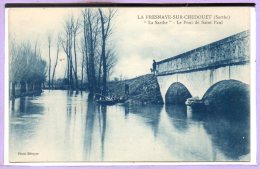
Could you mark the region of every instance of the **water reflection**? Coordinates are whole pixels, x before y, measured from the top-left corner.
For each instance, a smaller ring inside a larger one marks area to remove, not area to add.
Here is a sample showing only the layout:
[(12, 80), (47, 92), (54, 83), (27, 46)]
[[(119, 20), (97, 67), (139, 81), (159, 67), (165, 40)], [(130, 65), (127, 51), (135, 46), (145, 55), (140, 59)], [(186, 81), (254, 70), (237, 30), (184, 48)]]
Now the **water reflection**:
[(125, 110), (125, 119), (127, 119), (130, 111), (129, 104), (130, 103), (126, 103), (124, 106)]
[(23, 113), (25, 112), (25, 106), (26, 108), (25, 104), (28, 102), (25, 102), (25, 97), (21, 97), (20, 100), (20, 112)]
[(249, 118), (242, 113), (239, 116), (239, 112), (230, 112), (230, 114), (216, 113), (207, 112), (207, 117), (205, 121), (204, 126), (207, 132), (212, 136), (212, 140), (215, 146), (216, 146), (228, 157), (235, 160), (238, 160), (240, 156), (247, 155), (250, 151), (249, 141), (250, 142)]
[[(41, 122), (41, 118), (40, 117), (43, 111), (44, 111), (44, 107), (41, 105), (32, 103), (27, 97), (21, 97), (23, 98), (19, 98), (11, 100), (11, 111), (9, 119), (10, 128), (9, 139), (10, 144), (9, 145), (10, 153), (14, 153), (14, 150), (18, 149), (22, 149), (22, 148), (30, 139), (36, 135), (36, 130), (38, 126)], [(17, 153), (16, 150), (15, 153)]]
[(174, 105), (172, 106), (166, 106), (166, 111), (174, 128), (179, 130), (183, 132), (187, 131), (189, 127), (192, 127), (192, 125), (201, 124), (207, 133), (210, 137), (214, 147), (212, 154), (212, 159), (216, 161), (216, 150), (220, 151), (228, 158), (234, 160), (238, 160), (245, 155), (247, 160), (250, 152), (250, 125), (249, 112), (245, 113), (244, 109), (233, 109), (228, 112), (211, 112), (206, 110), (202, 111), (197, 111), (193, 112), (191, 106), (187, 109), (185, 105)]
[(105, 140), (106, 131), (107, 115), (107, 106), (99, 106), (99, 111), (101, 108), (101, 116), (99, 116), (100, 122), (99, 121), (101, 132), (101, 159), (103, 162), (104, 158), (104, 154)]
[(184, 132), (185, 131), (188, 129), (187, 111), (187, 107), (185, 105), (181, 105), (175, 104), (177, 105), (172, 105), (170, 106), (168, 105), (165, 107), (166, 111), (170, 118), (172, 125), (174, 125), (175, 128), (179, 130)]
[(131, 113), (135, 114), (141, 117), (143, 121), (151, 127), (154, 133), (155, 138), (156, 137), (158, 132), (158, 128), (160, 120), (160, 116), (163, 106), (159, 105), (136, 105), (131, 108)]
[(237, 110), (239, 109), (229, 109), (229, 112), (220, 112), (215, 111), (213, 112), (205, 110), (205, 111), (193, 113), (192, 118), (193, 120), (200, 121), (204, 122), (204, 127), (209, 135), (210, 133), (213, 144), (219, 149), (228, 157), (235, 160), (238, 160), (240, 156), (246, 155), (250, 152), (250, 148), (249, 144), (250, 140), (249, 128), (250, 126), (249, 121), (249, 112), (245, 113), (243, 110), (245, 109)]
[[(249, 160), (250, 149), (249, 118), (249, 112), (232, 111), (230, 112), (219, 112), (203, 111), (193, 112), (191, 108), (181, 105), (168, 106), (144, 105), (134, 106), (126, 104), (127, 105), (102, 106), (97, 104), (88, 97), (88, 93), (84, 92), (50, 91), (45, 91), (42, 96), (21, 98), (10, 101), (10, 157), (11, 161), (89, 161), (210, 161)], [(40, 153), (39, 157), (22, 157), (17, 155), (17, 152), (22, 152), (33, 151)]]
[(14, 111), (15, 107), (15, 99), (13, 97), (11, 100), (11, 110)]
[(100, 156), (100, 160), (103, 161), (105, 152), (104, 153), (105, 147), (106, 128), (107, 124), (107, 106), (101, 106), (96, 104), (93, 100), (89, 100), (87, 104), (87, 109), (85, 125), (84, 147), (86, 161), (87, 160), (95, 161), (98, 159), (93, 159), (93, 156)]
[[(34, 103), (30, 101), (32, 100), (27, 97), (20, 97), (22, 98), (12, 99), (11, 102), (11, 106), (10, 106), (12, 111), (11, 112), (13, 116), (17, 117), (21, 117), (26, 115), (37, 114), (41, 114), (43, 112), (44, 108), (42, 105), (35, 103)], [(38, 97), (33, 97), (36, 98)]]
[(93, 100), (89, 100), (87, 104), (87, 110), (85, 126), (85, 132), (84, 143), (84, 147), (86, 154), (86, 159), (89, 160), (91, 155), (92, 144), (93, 136), (93, 131), (95, 119), (96, 106)]

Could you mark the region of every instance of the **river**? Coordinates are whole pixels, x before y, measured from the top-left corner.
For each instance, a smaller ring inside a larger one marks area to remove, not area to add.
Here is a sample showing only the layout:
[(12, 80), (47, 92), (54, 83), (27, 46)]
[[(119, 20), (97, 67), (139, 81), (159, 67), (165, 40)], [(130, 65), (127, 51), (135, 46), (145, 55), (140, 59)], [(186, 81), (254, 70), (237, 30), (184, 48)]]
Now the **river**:
[(33, 96), (21, 98), (10, 101), (9, 128), (9, 162), (76, 162), (99, 161), (128, 161), (126, 162), (139, 161), (246, 161), (250, 160), (250, 141), (249, 118), (238, 114), (234, 117), (214, 114), (209, 112), (194, 112), (185, 106), (176, 105), (169, 107), (155, 105), (139, 106), (125, 106), (121, 105), (105, 106), (100, 106), (95, 103), (88, 100), (88, 93), (84, 92), (80, 93), (63, 91), (56, 90), (52, 91), (45, 91), (39, 96)]

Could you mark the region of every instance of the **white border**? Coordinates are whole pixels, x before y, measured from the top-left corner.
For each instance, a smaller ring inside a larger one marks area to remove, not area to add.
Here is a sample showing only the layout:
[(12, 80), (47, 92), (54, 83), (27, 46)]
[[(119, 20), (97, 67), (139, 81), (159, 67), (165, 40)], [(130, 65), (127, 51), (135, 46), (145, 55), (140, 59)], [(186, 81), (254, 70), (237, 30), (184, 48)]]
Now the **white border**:
[(4, 90), (4, 97), (5, 101), (4, 102), (4, 146), (4, 165), (17, 166), (118, 166), (141, 165), (153, 165), (157, 166), (162, 165), (174, 165), (172, 166), (181, 165), (188, 165), (186, 166), (195, 165), (197, 166), (202, 165), (228, 165), (232, 166), (237, 165), (257, 165), (257, 156), (256, 152), (257, 148), (256, 125), (256, 68), (256, 11), (255, 7), (250, 7), (250, 67), (251, 71), (250, 96), (250, 162), (242, 162), (244, 161), (238, 162), (66, 162), (60, 162), (62, 163), (56, 162), (48, 162), (42, 163), (38, 162), (24, 163), (10, 163), (9, 160), (9, 112), (9, 65), (8, 34), (8, 8), (5, 9), (5, 62), (4, 69), (5, 73), (4, 80)]
[(253, 7), (251, 7), (250, 10), (250, 66), (251, 72), (250, 95), (250, 152), (251, 158), (250, 156), (251, 161), (253, 164), (257, 164), (257, 154), (256, 149), (257, 151), (257, 147), (256, 126), (257, 117), (256, 114), (256, 9)]
[(4, 65), (5, 63), (4, 68), (4, 164), (6, 164), (10, 165), (9, 160), (8, 162), (9, 150), (9, 59), (8, 40), (8, 19), (8, 8), (6, 8), (5, 11), (5, 38), (5, 55), (4, 60), (5, 58)]

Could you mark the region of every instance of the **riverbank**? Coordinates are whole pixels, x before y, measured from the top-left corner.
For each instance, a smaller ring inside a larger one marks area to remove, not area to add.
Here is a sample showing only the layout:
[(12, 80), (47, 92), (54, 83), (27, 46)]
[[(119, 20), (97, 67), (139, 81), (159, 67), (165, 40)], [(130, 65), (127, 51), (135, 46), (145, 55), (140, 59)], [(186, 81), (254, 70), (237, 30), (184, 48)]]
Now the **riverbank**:
[(148, 75), (144, 75), (131, 79), (129, 79), (121, 81), (117, 81), (109, 82), (108, 85), (108, 91), (110, 95), (115, 96), (124, 96), (125, 94), (125, 85), (129, 85), (129, 98), (126, 103), (138, 105), (147, 104), (163, 104), (163, 100), (160, 92), (159, 85), (157, 81), (156, 76), (152, 74), (146, 74)]

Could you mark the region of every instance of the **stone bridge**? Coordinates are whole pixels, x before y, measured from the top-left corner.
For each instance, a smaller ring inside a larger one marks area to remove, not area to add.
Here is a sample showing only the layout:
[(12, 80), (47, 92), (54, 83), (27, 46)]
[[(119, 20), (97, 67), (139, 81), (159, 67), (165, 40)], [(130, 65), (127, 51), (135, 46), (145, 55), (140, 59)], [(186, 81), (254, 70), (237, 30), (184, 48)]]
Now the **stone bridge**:
[(157, 70), (156, 74), (160, 89), (161, 94), (165, 103), (173, 102), (174, 98), (179, 97), (176, 102), (185, 102), (186, 99), (190, 97), (197, 97), (201, 99), (205, 98), (207, 94), (210, 95), (213, 88), (220, 90), (224, 89), (227, 85), (231, 89), (236, 87), (240, 90), (239, 86), (245, 86), (249, 92), (250, 76), (250, 35), (250, 31), (245, 31), (240, 33), (239, 33), (209, 44), (170, 58), (157, 62)]

